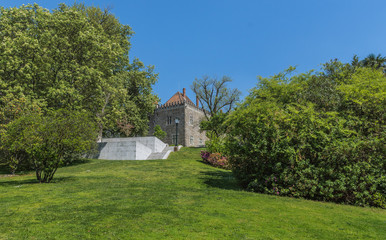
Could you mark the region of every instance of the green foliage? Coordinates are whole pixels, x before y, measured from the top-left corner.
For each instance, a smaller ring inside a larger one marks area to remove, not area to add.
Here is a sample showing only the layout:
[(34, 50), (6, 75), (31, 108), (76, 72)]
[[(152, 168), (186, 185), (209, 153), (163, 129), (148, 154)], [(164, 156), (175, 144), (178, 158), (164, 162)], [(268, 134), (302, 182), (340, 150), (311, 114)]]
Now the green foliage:
[(207, 150), (212, 153), (224, 153), (225, 151), (224, 141), (224, 137), (222, 136), (218, 136), (212, 131), (207, 131), (206, 134), (209, 140), (208, 140), (205, 142)]
[(130, 136), (146, 135), (149, 127), (148, 122), (148, 116), (153, 113), (155, 106), (159, 99), (152, 91), (152, 86), (156, 83), (158, 78), (158, 74), (154, 73), (154, 67), (152, 66), (145, 67), (143, 63), (137, 59), (133, 59), (135, 60), (130, 65), (128, 69), (128, 74), (126, 80), (124, 84), (126, 90), (127, 98), (127, 103), (131, 103), (126, 105), (125, 112), (128, 122), (133, 124), (133, 128), (130, 134)]
[(7, 166), (12, 174), (15, 174), (16, 171), (24, 168), (28, 168), (28, 164), (26, 164), (25, 158), (25, 154), (21, 152), (16, 152), (13, 154), (5, 147), (3, 141), (1, 140), (1, 136), (6, 133), (8, 124), (18, 118), (27, 114), (40, 113), (41, 109), (42, 103), (25, 97), (23, 93), (20, 92), (20, 89), (8, 89), (4, 93), (4, 95), (0, 95), (0, 163)]
[(156, 125), (154, 129), (154, 136), (155, 136), (161, 140), (162, 140), (166, 137), (167, 133), (161, 129), (162, 128), (158, 125)]
[(238, 103), (241, 92), (237, 89), (231, 89), (226, 86), (226, 84), (232, 81), (229, 77), (223, 76), (220, 81), (216, 78), (211, 78), (207, 76), (204, 76), (200, 79), (195, 79), (191, 88), (199, 100), (204, 111), (205, 117), (206, 119), (200, 122), (200, 131), (206, 131), (206, 135), (209, 140), (205, 143), (211, 153), (215, 153), (222, 152), (223, 138), (227, 130), (227, 126), (224, 122), (227, 116), (234, 107)]
[(376, 56), (375, 54), (369, 54), (367, 57), (360, 61), (358, 60), (357, 56), (354, 56), (354, 58), (353, 65), (359, 67), (366, 67), (378, 70), (381, 70), (385, 75), (386, 73), (386, 57), (382, 57), (380, 53)]
[(273, 194), (360, 205), (369, 205), (385, 207), (386, 191), (385, 167), (384, 163), (385, 155), (384, 144), (385, 140), (385, 106), (386, 78), (380, 70), (352, 66), (335, 61), (325, 64), (325, 72), (314, 74), (310, 73), (289, 77), (292, 69), (269, 78), (261, 78), (258, 87), (253, 89), (242, 105), (227, 118), (225, 124), (229, 125), (229, 133), (226, 140), (226, 151), (234, 173), (243, 186), (254, 191)]
[(379, 133), (380, 129), (374, 129), (375, 125), (378, 125), (384, 121), (385, 108), (386, 104), (386, 79), (382, 72), (373, 69), (365, 68), (359, 68), (345, 84), (338, 86), (338, 89), (342, 95), (343, 101), (344, 99), (345, 110), (351, 114), (356, 116), (369, 123), (369, 124), (374, 123), (374, 126), (371, 127), (370, 131)]
[(4, 95), (0, 95), (0, 131), (5, 129), (7, 124), (20, 117), (26, 114), (37, 113), (41, 111), (41, 106), (45, 106), (43, 104), (35, 100), (28, 98), (22, 93), (16, 89), (7, 89), (7, 91), (4, 91)]
[(219, 138), (225, 134), (227, 130), (227, 125), (224, 124), (224, 122), (228, 114), (229, 113), (224, 113), (220, 111), (215, 114), (211, 115), (209, 119), (207, 120), (202, 120), (200, 123), (200, 130), (202, 131), (206, 131), (206, 134), (208, 138), (214, 141), (217, 141), (213, 138)]
[(36, 113), (25, 115), (13, 121), (7, 125), (7, 131), (1, 136), (2, 144), (2, 150), (7, 152), (13, 162), (20, 160), (27, 161), (30, 168), (35, 169), (37, 180), (43, 183), (47, 183), (51, 181), (58, 167), (65, 162), (70, 161), (89, 150), (94, 146), (96, 137), (96, 129), (89, 116), (84, 113), (65, 110), (60, 110), (52, 112), (45, 116)]
[(51, 12), (35, 4), (28, 4), (18, 8), (0, 9), (0, 61), (0, 96), (4, 95), (10, 89), (18, 89), (27, 99), (43, 103), (42, 108), (43, 112), (65, 108), (70, 110), (83, 111), (88, 111), (98, 123), (100, 138), (105, 130), (120, 132), (117, 121), (132, 125), (134, 129), (129, 133), (125, 130), (123, 134), (146, 134), (147, 114), (152, 112), (152, 107), (157, 98), (152, 92), (152, 87), (158, 78), (151, 67), (146, 67), (137, 59), (130, 63), (128, 54), (130, 49), (130, 39), (133, 33), (129, 26), (121, 24), (114, 15), (97, 7), (87, 7), (81, 4), (70, 6), (63, 4)]

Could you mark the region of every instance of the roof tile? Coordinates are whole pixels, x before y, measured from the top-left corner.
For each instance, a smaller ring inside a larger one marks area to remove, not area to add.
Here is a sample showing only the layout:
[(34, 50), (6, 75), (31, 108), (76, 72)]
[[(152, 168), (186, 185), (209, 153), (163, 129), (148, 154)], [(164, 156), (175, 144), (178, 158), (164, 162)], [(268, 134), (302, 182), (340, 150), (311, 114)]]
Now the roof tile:
[(194, 104), (185, 94), (185, 98), (182, 93), (178, 92), (174, 94), (165, 104), (173, 104), (180, 103), (184, 102), (184, 100), (189, 103)]

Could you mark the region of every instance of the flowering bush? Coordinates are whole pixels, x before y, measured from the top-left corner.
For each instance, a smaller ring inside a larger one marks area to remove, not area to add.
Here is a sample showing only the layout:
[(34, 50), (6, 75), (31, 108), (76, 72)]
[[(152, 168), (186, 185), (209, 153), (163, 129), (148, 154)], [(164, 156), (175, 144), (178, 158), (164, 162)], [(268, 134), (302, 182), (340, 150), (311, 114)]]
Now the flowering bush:
[(201, 157), (204, 162), (209, 164), (215, 167), (217, 167), (225, 169), (230, 169), (229, 163), (227, 158), (220, 153), (211, 153), (207, 151), (201, 151)]
[(206, 151), (201, 151), (200, 155), (201, 155), (202, 160), (207, 163), (208, 163), (208, 159), (210, 155), (210, 152)]

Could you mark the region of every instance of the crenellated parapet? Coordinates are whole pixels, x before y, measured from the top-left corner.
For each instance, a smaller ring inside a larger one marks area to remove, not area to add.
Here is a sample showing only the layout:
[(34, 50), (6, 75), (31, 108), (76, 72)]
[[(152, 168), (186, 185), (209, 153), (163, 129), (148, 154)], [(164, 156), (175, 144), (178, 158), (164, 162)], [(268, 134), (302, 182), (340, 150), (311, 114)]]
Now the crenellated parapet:
[(175, 102), (167, 103), (163, 104), (159, 104), (157, 105), (155, 110), (168, 109), (174, 108), (182, 106), (188, 105), (198, 110), (204, 111), (203, 110), (203, 109), (188, 101), (177, 101)]

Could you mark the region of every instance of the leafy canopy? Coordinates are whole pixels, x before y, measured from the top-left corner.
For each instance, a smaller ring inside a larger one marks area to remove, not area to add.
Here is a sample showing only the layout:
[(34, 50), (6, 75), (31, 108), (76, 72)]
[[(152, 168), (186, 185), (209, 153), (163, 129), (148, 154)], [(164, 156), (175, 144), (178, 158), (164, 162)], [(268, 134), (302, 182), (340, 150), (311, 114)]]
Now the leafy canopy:
[(31, 100), (41, 102), (44, 111), (63, 109), (88, 111), (98, 123), (100, 138), (105, 130), (119, 132), (117, 120), (121, 121), (125, 120), (133, 126), (133, 132), (128, 134), (145, 134), (147, 130), (147, 119), (145, 115), (151, 112), (157, 98), (152, 91), (152, 86), (157, 80), (157, 75), (153, 71), (153, 67), (145, 67), (143, 63), (136, 58), (131, 64), (129, 61), (130, 39), (133, 33), (130, 27), (122, 24), (110, 13), (97, 7), (87, 7), (81, 4), (70, 6), (63, 4), (51, 12), (35, 4), (0, 10), (0, 97), (10, 92), (17, 90)]
[(251, 90), (250, 94), (241, 105), (224, 120), (228, 128), (225, 140), (225, 152), (228, 156), (234, 174), (241, 184), (249, 190), (273, 194), (327, 201), (341, 202), (358, 205), (371, 205), (386, 208), (385, 147), (384, 149), (385, 136), (386, 76), (378, 65), (363, 66), (352, 64), (345, 64), (334, 60), (325, 64), (322, 72), (312, 72), (291, 76), (293, 68), (268, 78), (260, 77), (257, 87)]

